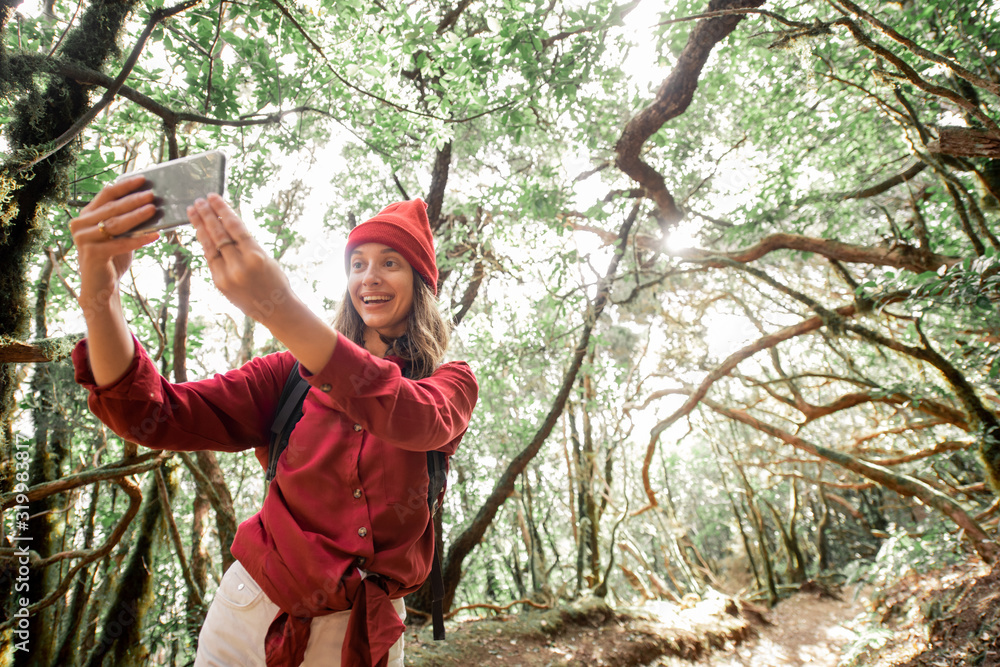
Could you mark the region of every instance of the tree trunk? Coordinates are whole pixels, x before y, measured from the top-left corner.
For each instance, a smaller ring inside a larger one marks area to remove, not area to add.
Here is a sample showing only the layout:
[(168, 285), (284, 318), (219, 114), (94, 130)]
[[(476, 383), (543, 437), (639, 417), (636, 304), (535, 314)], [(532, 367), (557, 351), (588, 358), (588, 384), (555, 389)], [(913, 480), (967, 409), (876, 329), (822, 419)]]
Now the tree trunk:
[[(55, 657), (50, 663), (50, 667), (63, 667), (74, 663), (73, 657), (79, 653), (81, 647), (80, 632), (89, 596), (88, 580), (93, 577), (94, 566), (79, 571), (72, 592), (72, 597), (68, 608), (62, 619), (60, 636), (53, 653)], [(83, 549), (93, 548), (93, 542), (100, 488), (100, 484), (93, 484), (91, 488), (91, 497), (85, 526)]]
[(615, 272), (627, 246), (628, 237), (639, 211), (638, 205), (631, 212), (619, 232), (620, 243), (605, 275), (599, 283), (596, 296), (586, 316), (580, 337), (572, 356), (569, 368), (565, 372), (561, 386), (546, 417), (530, 442), (509, 464), (475, 517), (450, 546), (443, 568), (445, 586), (444, 609), (450, 609), (462, 572), (462, 565), (465, 559), (479, 543), (502, 505), (512, 493), (517, 478), (537, 454), (553, 429), (565, 405), (590, 345), (591, 334), (608, 300)]
[[(54, 201), (68, 181), (67, 173), (74, 162), (73, 149), (65, 148), (40, 161), (29, 170), (20, 170), (23, 153), (58, 138), (89, 108), (88, 94), (82, 85), (54, 74), (46, 78), (47, 84), (45, 91), (34, 90), (19, 101), (5, 129), (10, 148), (8, 162), (0, 166), (0, 180), (4, 183), (0, 206), (3, 232), (0, 236), (0, 339), (24, 340), (29, 332), (30, 310), (27, 304), (28, 262), (44, 231), (45, 203)], [(119, 34), (137, 0), (95, 0), (81, 13), (76, 27), (68, 31), (58, 53), (64, 58), (93, 70), (100, 70), (108, 58), (117, 53)], [(19, 383), (15, 364), (0, 364), (0, 494), (13, 490), (15, 470), (13, 420), (16, 410), (14, 395)], [(4, 3), (0, 11), (0, 39), (6, 40), (7, 23), (13, 15), (11, 3)], [(13, 578), (0, 580), (0, 599), (11, 599)], [(0, 546), (11, 547), (5, 539)]]
[[(199, 590), (206, 591), (210, 564), (207, 551), (203, 545), (210, 505), (208, 499), (203, 490), (198, 489), (193, 502), (191, 533), (190, 567), (193, 579)], [(186, 617), (189, 635), (193, 646), (197, 647), (198, 636), (207, 611), (205, 607), (194, 594), (189, 592), (185, 605)]]
[(821, 573), (830, 569), (830, 562), (827, 533), (829, 522), (830, 509), (823, 490), (819, 488), (818, 493), (822, 508), (822, 513), (817, 524), (817, 529), (816, 546), (818, 554), (818, 569)]
[[(599, 546), (599, 528), (598, 507), (595, 501), (596, 465), (596, 454), (593, 436), (593, 429), (590, 416), (590, 409), (594, 398), (592, 377), (585, 373), (582, 379), (583, 393), (583, 445), (580, 477), (584, 499), (584, 507), (586, 518), (584, 525), (589, 563), (590, 577), (595, 583), (599, 581), (601, 568)], [(592, 348), (589, 357), (589, 365), (593, 364), (595, 352)]]

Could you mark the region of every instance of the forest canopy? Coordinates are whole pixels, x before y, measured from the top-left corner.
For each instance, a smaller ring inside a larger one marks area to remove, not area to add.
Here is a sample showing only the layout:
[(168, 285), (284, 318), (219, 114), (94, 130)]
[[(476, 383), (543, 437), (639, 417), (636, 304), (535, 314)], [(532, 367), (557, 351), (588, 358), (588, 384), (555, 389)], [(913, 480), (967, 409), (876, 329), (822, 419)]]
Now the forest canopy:
[[(230, 155), (229, 196), (311, 306), (331, 319), (344, 290), (343, 244), (348, 230), (394, 200), (423, 197), (437, 244), (440, 306), (454, 326), (451, 358), (468, 360), (480, 381), (480, 402), (451, 470), (439, 527), (448, 609), (460, 618), (513, 603), (549, 606), (594, 595), (616, 604), (725, 591), (770, 603), (811, 577), (873, 576), (882, 569), (968, 558), (995, 562), (1000, 486), (1000, 237), (1000, 55), (1000, 6), (992, 2), (688, 0), (425, 2), (47, 0), (39, 4), (0, 0), (0, 494), (4, 659), (24, 665), (187, 664), (239, 523), (256, 513), (264, 493), (264, 472), (252, 453), (152, 452), (111, 434), (88, 412), (86, 392), (75, 384), (69, 353), (83, 335), (77, 260), (67, 222), (107, 183), (127, 171), (217, 147)], [(177, 383), (204, 378), (280, 346), (214, 291), (193, 233), (183, 228), (141, 251), (121, 287), (130, 326), (166, 376)], [(17, 612), (29, 615), (30, 652), (15, 651)], [(413, 620), (430, 609), (428, 593), (407, 598)]]

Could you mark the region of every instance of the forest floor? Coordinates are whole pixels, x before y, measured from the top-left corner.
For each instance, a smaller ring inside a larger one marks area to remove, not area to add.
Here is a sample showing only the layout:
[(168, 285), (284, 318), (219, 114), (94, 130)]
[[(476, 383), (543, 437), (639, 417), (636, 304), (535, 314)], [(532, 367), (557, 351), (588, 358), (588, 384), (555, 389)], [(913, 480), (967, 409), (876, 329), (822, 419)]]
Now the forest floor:
[(878, 589), (847, 587), (835, 591), (807, 587), (769, 610), (719, 594), (688, 606), (654, 601), (637, 608), (612, 610), (599, 600), (590, 600), (557, 609), (525, 612), (449, 624), (447, 641), (434, 643), (427, 627), (406, 632), (406, 663), (413, 667), (455, 667), (482, 664), (512, 667), (600, 666), (627, 667), (917, 667), (1000, 666), (1000, 569), (970, 563), (905, 577), (893, 585)]

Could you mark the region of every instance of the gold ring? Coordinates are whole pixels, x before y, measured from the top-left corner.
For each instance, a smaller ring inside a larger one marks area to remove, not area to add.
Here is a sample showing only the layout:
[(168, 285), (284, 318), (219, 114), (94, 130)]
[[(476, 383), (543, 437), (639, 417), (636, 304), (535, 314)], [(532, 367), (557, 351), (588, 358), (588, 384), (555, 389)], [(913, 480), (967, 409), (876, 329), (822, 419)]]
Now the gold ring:
[(112, 235), (107, 229), (104, 221), (98, 222), (97, 228), (105, 239), (109, 240), (114, 239)]

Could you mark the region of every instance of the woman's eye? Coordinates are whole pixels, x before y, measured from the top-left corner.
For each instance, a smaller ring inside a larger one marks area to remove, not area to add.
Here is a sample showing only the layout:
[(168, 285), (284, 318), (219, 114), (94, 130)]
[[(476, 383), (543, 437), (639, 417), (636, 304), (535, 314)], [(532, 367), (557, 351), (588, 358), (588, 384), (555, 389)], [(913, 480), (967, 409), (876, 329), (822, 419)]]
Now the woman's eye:
[(386, 266), (391, 268), (392, 267), (396, 266), (397, 264), (395, 260), (390, 259), (386, 261)]
[(361, 269), (363, 264), (359, 261), (357, 261), (352, 264), (352, 268), (355, 270)]

